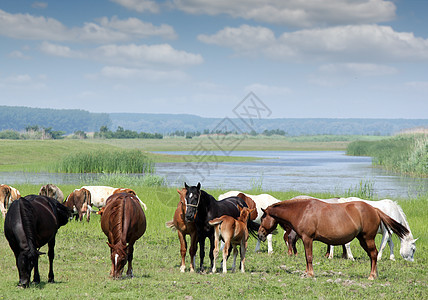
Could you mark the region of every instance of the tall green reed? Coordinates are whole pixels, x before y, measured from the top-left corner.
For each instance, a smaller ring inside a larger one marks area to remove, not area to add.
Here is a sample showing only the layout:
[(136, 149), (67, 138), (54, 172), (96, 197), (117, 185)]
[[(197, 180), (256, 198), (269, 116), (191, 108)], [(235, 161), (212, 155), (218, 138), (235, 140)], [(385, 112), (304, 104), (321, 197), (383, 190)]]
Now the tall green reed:
[(119, 150), (111, 151), (97, 150), (99, 151), (87, 152), (80, 152), (68, 155), (62, 158), (58, 164), (56, 164), (56, 172), (73, 173), (141, 173), (145, 174), (150, 173), (154, 173), (154, 162), (140, 151), (138, 150)]

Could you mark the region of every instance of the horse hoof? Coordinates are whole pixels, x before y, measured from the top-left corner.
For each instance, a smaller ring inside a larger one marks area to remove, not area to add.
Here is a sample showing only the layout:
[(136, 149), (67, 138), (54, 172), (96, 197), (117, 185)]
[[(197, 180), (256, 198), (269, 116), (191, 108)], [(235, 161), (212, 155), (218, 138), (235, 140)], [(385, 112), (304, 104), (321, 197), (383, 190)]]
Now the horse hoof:
[(185, 266), (181, 266), (183, 267), (180, 267), (180, 272), (183, 273), (185, 272)]

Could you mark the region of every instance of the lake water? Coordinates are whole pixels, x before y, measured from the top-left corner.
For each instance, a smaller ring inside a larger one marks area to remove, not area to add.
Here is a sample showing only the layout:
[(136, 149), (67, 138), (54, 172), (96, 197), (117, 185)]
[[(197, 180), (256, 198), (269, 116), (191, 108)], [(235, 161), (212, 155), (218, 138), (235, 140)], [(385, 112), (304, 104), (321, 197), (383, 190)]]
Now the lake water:
[[(372, 166), (370, 157), (364, 157), (346, 156), (343, 151), (235, 151), (227, 155), (257, 157), (263, 158), (257, 161), (243, 162), (208, 163), (203, 161), (184, 163), (163, 163), (157, 164), (156, 169), (158, 175), (165, 176), (170, 185), (177, 186), (182, 186), (184, 181), (194, 186), (200, 181), (204, 188), (221, 188), (229, 190), (248, 190), (254, 188), (260, 188), (267, 191), (282, 191), (295, 190), (309, 194), (317, 192), (327, 192), (341, 194), (360, 185), (360, 181), (373, 183), (375, 195), (382, 198), (393, 197), (414, 197), (419, 193), (428, 193), (428, 178), (409, 178), (388, 173)], [(158, 152), (162, 153), (186, 155), (185, 151), (176, 151), (174, 152)], [(220, 151), (213, 151), (211, 155), (220, 156), (225, 155)]]
[[(341, 195), (349, 189), (355, 189), (361, 181), (373, 183), (375, 193), (379, 198), (414, 197), (419, 193), (428, 193), (428, 178), (411, 178), (394, 175), (371, 166), (371, 157), (361, 157), (347, 156), (341, 151), (235, 151), (227, 155), (253, 157), (260, 157), (260, 160), (248, 162), (206, 162), (203, 155), (198, 162), (180, 163), (156, 163), (156, 173), (161, 176), (165, 176), (169, 185), (181, 187), (185, 181), (190, 185), (195, 185), (200, 181), (204, 189), (248, 190), (259, 187), (262, 191), (283, 191), (294, 190), (309, 194), (319, 192), (328, 192)], [(63, 174), (43, 173), (3, 172), (0, 175), (0, 182), (9, 184), (20, 183), (40, 184), (53, 183), (58, 185), (65, 184), (72, 184), (79, 185), (92, 182), (100, 174)], [(215, 151), (209, 153), (214, 159), (226, 154), (220, 151)], [(191, 153), (184, 151), (177, 151), (173, 152), (157, 152), (160, 153), (184, 155)]]

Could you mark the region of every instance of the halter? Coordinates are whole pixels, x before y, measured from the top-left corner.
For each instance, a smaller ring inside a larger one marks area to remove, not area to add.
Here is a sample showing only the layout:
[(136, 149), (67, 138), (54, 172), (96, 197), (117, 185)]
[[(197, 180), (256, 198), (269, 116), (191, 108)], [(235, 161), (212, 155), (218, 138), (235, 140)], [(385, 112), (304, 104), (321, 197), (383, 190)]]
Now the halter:
[(199, 192), (198, 201), (196, 205), (187, 203), (187, 200), (186, 202), (186, 206), (188, 206), (198, 208), (198, 207), (200, 200), (201, 192)]

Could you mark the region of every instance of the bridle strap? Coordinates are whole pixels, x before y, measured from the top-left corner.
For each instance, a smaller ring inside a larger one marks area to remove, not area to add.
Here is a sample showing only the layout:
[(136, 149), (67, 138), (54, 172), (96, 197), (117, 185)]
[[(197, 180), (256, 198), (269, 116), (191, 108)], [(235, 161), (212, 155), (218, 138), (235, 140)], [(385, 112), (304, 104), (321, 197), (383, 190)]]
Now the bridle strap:
[(196, 205), (187, 203), (187, 200), (186, 202), (186, 206), (195, 207), (197, 208), (199, 204), (201, 195), (201, 192), (199, 192), (198, 201)]

